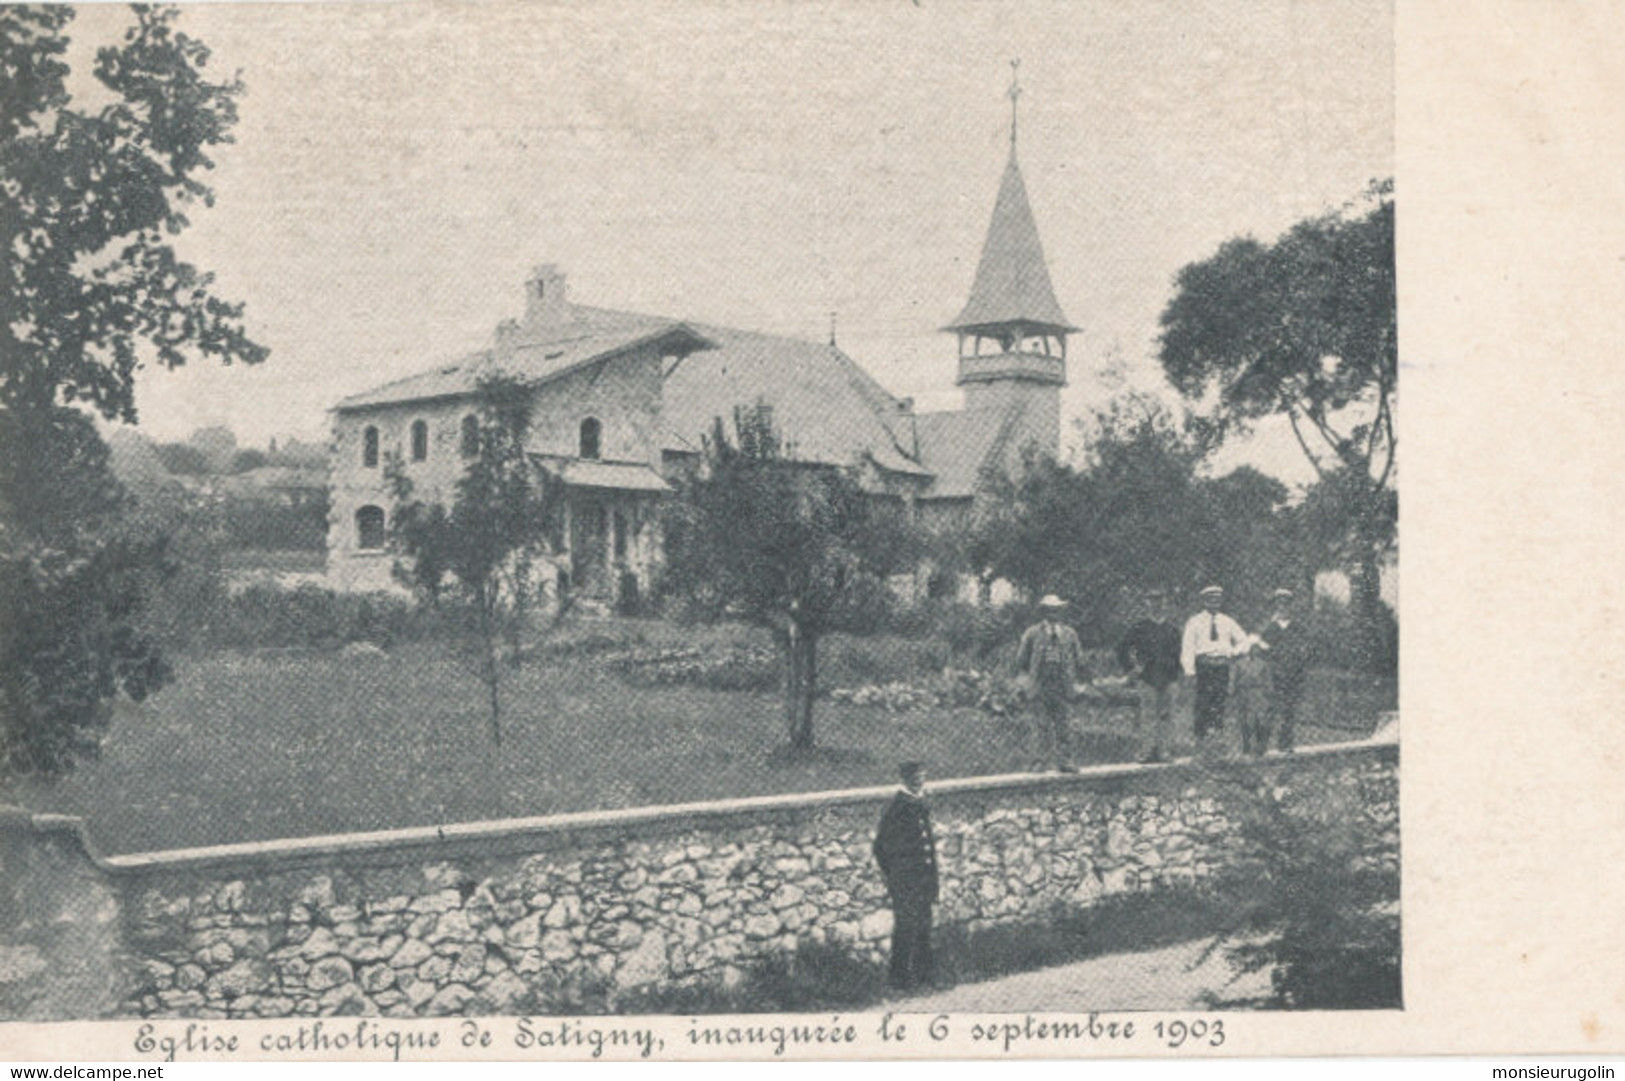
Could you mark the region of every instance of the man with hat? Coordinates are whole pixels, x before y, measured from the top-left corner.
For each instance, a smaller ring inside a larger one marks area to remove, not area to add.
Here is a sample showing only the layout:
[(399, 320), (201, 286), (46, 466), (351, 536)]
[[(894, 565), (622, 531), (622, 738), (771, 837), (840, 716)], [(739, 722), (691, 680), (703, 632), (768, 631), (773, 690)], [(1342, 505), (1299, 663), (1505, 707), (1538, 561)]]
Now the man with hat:
[(930, 815), (924, 799), (925, 769), (921, 762), (911, 761), (900, 764), (901, 787), (885, 811), (878, 828), (873, 851), (885, 882), (894, 915), (891, 949), (889, 983), (893, 988), (908, 989), (934, 981), (934, 966), (930, 941), (933, 905), (938, 898), (939, 880)]
[(1052, 762), (1060, 772), (1077, 772), (1070, 759), (1069, 703), (1074, 694), (1083, 665), (1082, 647), (1075, 630), (1060, 620), (1067, 604), (1052, 593), (1039, 602), (1040, 620), (1024, 633), (1019, 644), (1015, 665), (1034, 696), (1037, 715), (1039, 751), (1046, 763)]
[(1199, 742), (1222, 728), (1229, 689), (1231, 660), (1248, 649), (1247, 635), (1235, 621), (1221, 611), (1225, 592), (1219, 585), (1210, 585), (1201, 590), (1203, 609), (1186, 621), (1182, 641), (1181, 663), (1186, 676), (1195, 678), (1194, 730)]
[(1290, 589), (1278, 588), (1272, 593), (1273, 609), (1270, 620), (1258, 636), (1267, 645), (1271, 679), (1269, 717), (1280, 751), (1290, 754), (1295, 748), (1295, 719), (1303, 696), (1310, 657), (1308, 635), (1300, 620), (1294, 619), (1294, 594)]
[(1139, 727), (1143, 736), (1149, 734), (1149, 746), (1140, 759), (1144, 764), (1165, 761), (1172, 752), (1173, 689), (1180, 676), (1182, 639), (1180, 629), (1170, 617), (1168, 593), (1161, 588), (1148, 593), (1145, 616), (1133, 625), (1117, 647), (1118, 662), (1139, 684)]

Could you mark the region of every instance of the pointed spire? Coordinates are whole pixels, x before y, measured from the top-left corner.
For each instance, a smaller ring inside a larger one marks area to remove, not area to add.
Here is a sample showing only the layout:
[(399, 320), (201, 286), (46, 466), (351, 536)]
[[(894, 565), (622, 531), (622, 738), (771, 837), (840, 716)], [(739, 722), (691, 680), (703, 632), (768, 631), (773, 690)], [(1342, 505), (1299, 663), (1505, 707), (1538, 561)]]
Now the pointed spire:
[(963, 331), (1006, 324), (1019, 324), (1066, 333), (1077, 329), (1068, 322), (1057, 302), (1016, 155), (1017, 105), (1022, 90), (1015, 76), (1020, 62), (1012, 60), (1012, 83), (1008, 93), (1012, 109), (1010, 156), (1003, 176), (969, 300), (957, 319), (944, 329)]

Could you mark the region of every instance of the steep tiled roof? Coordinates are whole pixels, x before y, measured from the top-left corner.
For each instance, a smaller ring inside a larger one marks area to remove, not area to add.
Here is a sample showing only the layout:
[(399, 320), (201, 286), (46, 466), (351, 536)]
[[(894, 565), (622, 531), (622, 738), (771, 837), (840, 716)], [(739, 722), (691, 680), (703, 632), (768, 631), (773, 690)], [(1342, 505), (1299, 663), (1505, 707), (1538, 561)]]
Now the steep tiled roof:
[(946, 329), (964, 330), (1016, 322), (1068, 331), (1074, 330), (1062, 312), (1055, 297), (1039, 237), (1013, 146), (1001, 183), (969, 300), (961, 313)]
[(911, 457), (896, 425), (903, 416), (901, 405), (836, 346), (707, 325), (696, 324), (696, 330), (718, 346), (679, 361), (666, 380), (663, 405), (667, 430), (681, 439), (671, 449), (696, 447), (719, 415), (730, 425), (733, 408), (763, 403), (772, 407), (774, 424), (799, 459), (848, 466), (868, 457), (884, 470), (923, 477), (927, 472)]
[(973, 497), (985, 473), (1000, 466), (1010, 441), (1023, 416), (1022, 406), (1015, 404), (1009, 408), (921, 414), (914, 418), (919, 448), (919, 460), (934, 476), (933, 482), (921, 495), (921, 499), (952, 499)]
[(342, 411), (378, 405), (462, 395), (473, 391), (481, 373), (489, 369), (489, 351), (479, 351), (452, 362), (347, 397), (339, 401), (335, 408)]
[[(888, 472), (925, 478), (930, 475), (912, 456), (912, 434), (902, 404), (847, 355), (827, 344), (578, 304), (564, 306), (563, 317), (539, 326), (514, 329), (504, 370), (537, 382), (662, 335), (679, 333), (694, 351), (674, 363), (666, 373), (663, 395), (663, 448), (667, 450), (698, 452), (718, 416), (731, 425), (733, 408), (764, 403), (772, 407), (775, 424), (798, 458), (813, 462), (851, 466), (867, 459)], [(496, 368), (495, 350), (484, 350), (460, 361), (344, 399), (337, 407), (340, 411), (405, 401), (470, 394), (483, 374)]]

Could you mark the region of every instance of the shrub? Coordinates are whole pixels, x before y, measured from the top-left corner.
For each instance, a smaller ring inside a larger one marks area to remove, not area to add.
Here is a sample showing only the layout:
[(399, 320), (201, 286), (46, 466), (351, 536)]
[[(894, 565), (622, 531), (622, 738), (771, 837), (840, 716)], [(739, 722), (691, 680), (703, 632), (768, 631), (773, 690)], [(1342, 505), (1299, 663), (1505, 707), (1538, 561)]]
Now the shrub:
[(1242, 835), (1258, 853), (1257, 865), (1246, 873), (1245, 889), (1251, 899), (1231, 928), (1216, 941), (1237, 973), (1269, 972), (1273, 991), (1266, 1005), (1292, 1009), (1398, 1009), (1401, 1005), (1401, 949), (1398, 863), (1374, 857), (1362, 844), (1363, 814), (1357, 805), (1327, 792), (1279, 793), (1266, 788), (1243, 792), (1228, 804), (1236, 809)]
[(779, 687), (783, 677), (783, 661), (776, 651), (764, 646), (746, 646), (703, 651), (697, 647), (631, 651), (606, 657), (606, 663), (631, 683), (648, 686), (683, 684), (724, 691), (770, 691)]
[(427, 637), (456, 615), (449, 605), (439, 616), (428, 610), (421, 615), (409, 600), (386, 594), (346, 594), (312, 585), (303, 585), (291, 590), (256, 584), (230, 597), (219, 620), (212, 627), (207, 644), (223, 648), (305, 647), (316, 648), (366, 641), (385, 646), (404, 639)]

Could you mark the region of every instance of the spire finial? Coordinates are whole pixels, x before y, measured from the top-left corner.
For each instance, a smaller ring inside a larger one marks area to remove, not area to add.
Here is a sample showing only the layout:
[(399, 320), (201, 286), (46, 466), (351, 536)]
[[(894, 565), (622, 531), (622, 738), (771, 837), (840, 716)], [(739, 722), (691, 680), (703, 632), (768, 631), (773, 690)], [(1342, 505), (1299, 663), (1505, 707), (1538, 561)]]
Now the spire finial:
[(1019, 57), (1010, 61), (1012, 72), (1012, 81), (1007, 93), (1012, 105), (1012, 119), (1010, 131), (1010, 141), (1012, 152), (1016, 149), (1018, 115), (1017, 111), (1019, 98), (1023, 91), (1019, 84)]
[(832, 348), (837, 346), (837, 312), (832, 310), (829, 314), (829, 344)]

